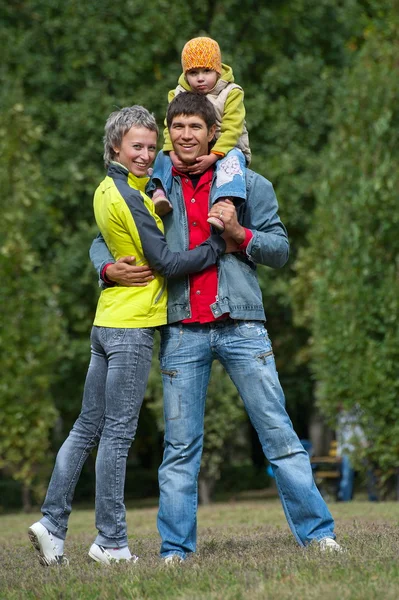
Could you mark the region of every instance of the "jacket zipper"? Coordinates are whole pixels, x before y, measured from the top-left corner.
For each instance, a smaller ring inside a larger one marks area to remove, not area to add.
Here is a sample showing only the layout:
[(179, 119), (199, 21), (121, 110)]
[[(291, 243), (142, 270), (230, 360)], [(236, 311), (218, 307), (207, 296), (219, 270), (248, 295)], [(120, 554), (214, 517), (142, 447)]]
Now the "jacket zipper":
[(155, 306), (158, 302), (159, 302), (163, 295), (165, 291), (166, 287), (166, 282), (164, 278), (164, 281), (160, 291), (154, 301)]

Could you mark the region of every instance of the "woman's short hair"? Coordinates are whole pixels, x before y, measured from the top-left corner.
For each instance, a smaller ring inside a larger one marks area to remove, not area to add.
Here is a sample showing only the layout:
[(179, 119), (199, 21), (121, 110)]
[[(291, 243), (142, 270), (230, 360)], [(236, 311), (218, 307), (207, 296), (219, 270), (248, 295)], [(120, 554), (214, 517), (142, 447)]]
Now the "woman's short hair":
[(104, 145), (104, 163), (107, 168), (111, 162), (115, 157), (114, 147), (120, 147), (123, 138), (132, 127), (144, 127), (155, 132), (158, 137), (159, 131), (154, 115), (150, 113), (147, 109), (139, 105), (135, 105), (130, 107), (125, 107), (111, 113), (108, 118), (105, 125), (103, 141)]
[(206, 123), (208, 130), (214, 125), (216, 124), (216, 113), (213, 104), (207, 99), (205, 95), (195, 92), (188, 91), (177, 94), (170, 103), (167, 110), (166, 120), (168, 129), (170, 129), (172, 122), (175, 117), (180, 115), (191, 116), (199, 116)]

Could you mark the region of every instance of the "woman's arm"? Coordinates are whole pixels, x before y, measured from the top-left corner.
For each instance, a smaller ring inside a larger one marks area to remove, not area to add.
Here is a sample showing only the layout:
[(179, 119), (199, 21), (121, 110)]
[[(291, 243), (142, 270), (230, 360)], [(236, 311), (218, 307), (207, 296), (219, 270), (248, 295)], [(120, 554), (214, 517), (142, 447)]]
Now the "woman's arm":
[(90, 258), (98, 274), (100, 287), (104, 288), (115, 283), (127, 287), (145, 287), (154, 277), (152, 270), (148, 265), (135, 266), (135, 256), (128, 256), (122, 257), (116, 261), (111, 254), (101, 233), (99, 233), (92, 243), (90, 250)]
[[(226, 242), (217, 234), (213, 234), (204, 242), (192, 250), (177, 252), (172, 252), (169, 248), (162, 232), (158, 227), (153, 215), (149, 212), (144, 203), (140, 192), (131, 188), (126, 181), (116, 180), (116, 185), (123, 198), (130, 213), (126, 218), (125, 225), (129, 227), (129, 215), (133, 219), (135, 228), (139, 236), (144, 255), (151, 267), (166, 277), (177, 277), (200, 271), (216, 263), (217, 259), (226, 252)], [(136, 232), (132, 231), (133, 237)]]

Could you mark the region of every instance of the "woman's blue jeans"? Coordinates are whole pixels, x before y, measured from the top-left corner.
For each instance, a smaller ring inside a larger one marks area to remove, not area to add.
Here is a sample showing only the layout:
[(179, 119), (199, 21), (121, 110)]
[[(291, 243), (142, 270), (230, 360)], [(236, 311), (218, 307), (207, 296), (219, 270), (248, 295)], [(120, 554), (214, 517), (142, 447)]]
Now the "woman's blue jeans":
[(205, 325), (170, 325), (162, 328), (160, 357), (164, 393), (165, 445), (163, 461), (159, 471), (160, 497), (158, 528), (162, 539), (161, 555), (179, 554), (182, 558), (196, 549), (197, 484), (203, 444), (205, 399), (213, 360), (218, 359), (224, 367), (238, 390), (252, 423), (258, 434), (265, 455), (272, 465), (279, 493), (288, 523), (298, 543), (302, 545), (327, 537), (334, 537), (334, 521), (315, 484), (308, 455), (297, 437), (285, 408), (285, 400), (276, 369), (271, 343), (262, 322), (227, 320)]
[(136, 432), (139, 414), (147, 383), (151, 363), (154, 328), (129, 329), (93, 327), (91, 335), (91, 357), (85, 385), (81, 412), (66, 440), (58, 452), (55, 465), (42, 509), (43, 517), (41, 521), (48, 530), (61, 539), (65, 539), (74, 491), (84, 463), (91, 452), (98, 443), (96, 462), (96, 525), (98, 532), (96, 543), (105, 547), (124, 547), (128, 544), (124, 500), (124, 489), (127, 455)]

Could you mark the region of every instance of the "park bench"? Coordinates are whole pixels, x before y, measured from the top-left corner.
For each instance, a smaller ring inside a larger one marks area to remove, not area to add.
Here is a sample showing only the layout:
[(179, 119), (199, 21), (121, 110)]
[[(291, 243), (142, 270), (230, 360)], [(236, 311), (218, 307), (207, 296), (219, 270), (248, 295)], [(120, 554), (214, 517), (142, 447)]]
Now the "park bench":
[(310, 460), (312, 467), (314, 477), (316, 484), (323, 496), (332, 496), (336, 499), (339, 481), (341, 476), (341, 470), (340, 468), (341, 458), (337, 456), (337, 445), (336, 441), (332, 441), (330, 447), (328, 455), (324, 456), (311, 456)]

